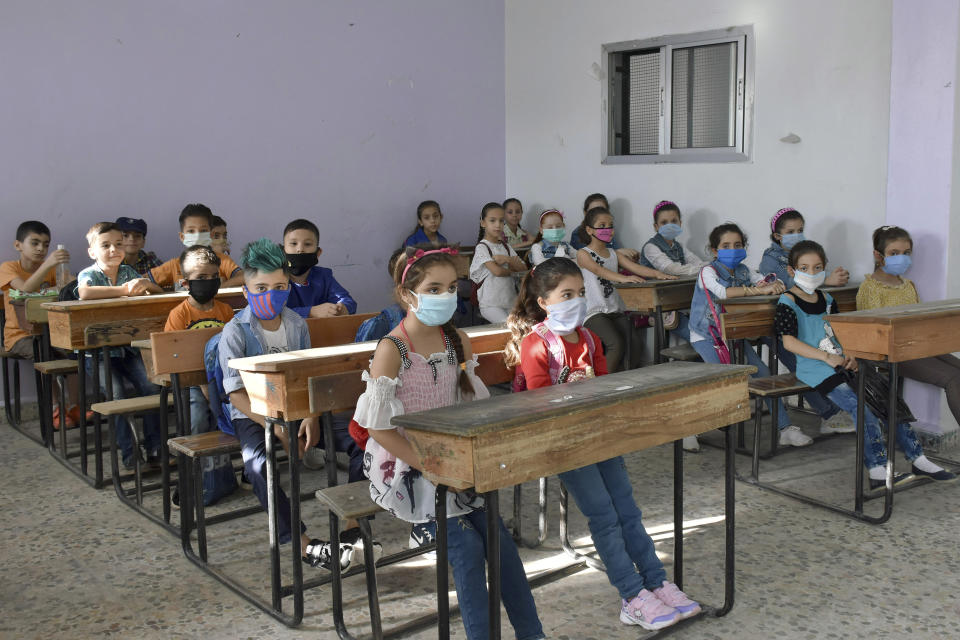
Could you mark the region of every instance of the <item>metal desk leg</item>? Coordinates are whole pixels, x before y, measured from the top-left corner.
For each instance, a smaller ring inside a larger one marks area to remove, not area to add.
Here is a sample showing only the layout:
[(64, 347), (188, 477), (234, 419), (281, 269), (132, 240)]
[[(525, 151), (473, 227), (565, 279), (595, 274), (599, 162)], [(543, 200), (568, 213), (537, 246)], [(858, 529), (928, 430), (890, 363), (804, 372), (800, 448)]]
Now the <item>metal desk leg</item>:
[[(295, 423), (284, 421), (284, 427), (288, 436), (289, 444), (288, 462), (290, 487), (289, 497), (290, 507), (291, 549), (293, 588), (292, 594), (294, 607), (293, 616), (298, 622), (302, 620), (304, 607), (304, 590), (302, 552), (300, 542), (301, 505), (300, 476), (299, 440)], [(339, 555), (333, 559), (335, 564), (339, 562)], [(328, 446), (332, 448), (332, 441)]]
[(674, 583), (682, 590), (683, 578), (683, 512), (684, 508), (683, 477), (683, 455), (682, 440), (676, 440), (673, 445), (674, 459), (674, 559)]
[(547, 536), (547, 500), (548, 480), (545, 476), (539, 479), (538, 496), (538, 538), (534, 541), (524, 540), (522, 534), (522, 485), (514, 485), (513, 524), (512, 536), (514, 540), (528, 548), (536, 548), (542, 545)]
[(499, 512), (498, 492), (494, 490), (483, 494), (486, 508), (487, 542), (488, 601), (489, 635), (490, 640), (500, 640), (500, 618), (501, 584)]
[(277, 495), (276, 458), (273, 428), (274, 420), (266, 419), (265, 440), (267, 471), (267, 490), (268, 502), (267, 506), (268, 516), (270, 570), (272, 605), (278, 611), (281, 607), (281, 601), (280, 586), (281, 586), (279, 537), (278, 528), (278, 514), (276, 509)]
[(662, 364), (662, 359), (661, 351), (664, 347), (666, 336), (662, 316), (662, 306), (658, 304), (653, 315), (654, 327), (654, 364)]
[(438, 640), (449, 640), (450, 634), (449, 626), (450, 622), (449, 593), (447, 518), (446, 499), (447, 487), (439, 484), (436, 489), (435, 500), (437, 542), (436, 559), (437, 594), (438, 622)]
[(733, 433), (730, 426), (723, 428), (726, 440), (725, 455), (725, 573), (725, 597), (723, 607), (715, 613), (718, 617), (726, 615), (734, 607), (735, 589), (735, 460), (733, 442)]

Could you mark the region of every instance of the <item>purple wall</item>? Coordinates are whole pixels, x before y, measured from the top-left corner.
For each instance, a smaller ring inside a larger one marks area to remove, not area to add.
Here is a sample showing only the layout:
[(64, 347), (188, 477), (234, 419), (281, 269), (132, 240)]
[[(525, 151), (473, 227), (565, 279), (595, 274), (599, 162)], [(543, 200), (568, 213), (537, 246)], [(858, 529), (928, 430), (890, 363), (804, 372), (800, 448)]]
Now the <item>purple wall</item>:
[(185, 202), (202, 201), (228, 221), (235, 256), (245, 242), (265, 234), (279, 239), (284, 223), (300, 216), (314, 220), (321, 227), (322, 265), (330, 267), (359, 302), (359, 311), (377, 311), (388, 303), (387, 256), (414, 227), (416, 203), (427, 198), (440, 200), (446, 216), (442, 230), (451, 240), (474, 241), (481, 204), (505, 196), (504, 3), (424, 0), (415, 3), (331, 1), (169, 1), (161, 3), (102, 0), (81, 3), (9, 0), (0, 5), (0, 58), (3, 62), (0, 175), (0, 214), (8, 247), (17, 222), (36, 217), (52, 226), (54, 243), (64, 242), (74, 255), (74, 271), (88, 264), (83, 233), (95, 221), (130, 214), (148, 219), (148, 246), (164, 258), (178, 254), (176, 217)]

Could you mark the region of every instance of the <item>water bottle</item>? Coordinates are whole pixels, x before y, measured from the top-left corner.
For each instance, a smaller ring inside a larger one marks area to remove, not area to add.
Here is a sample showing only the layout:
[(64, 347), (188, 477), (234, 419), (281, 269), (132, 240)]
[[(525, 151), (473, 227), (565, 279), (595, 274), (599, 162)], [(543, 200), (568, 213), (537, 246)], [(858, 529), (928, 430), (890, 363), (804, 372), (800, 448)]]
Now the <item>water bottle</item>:
[[(58, 289), (62, 289), (67, 284), (67, 280), (69, 273), (69, 265), (66, 263), (59, 263), (56, 268), (56, 285)], [(62, 244), (57, 244), (57, 250), (64, 250), (66, 247)]]

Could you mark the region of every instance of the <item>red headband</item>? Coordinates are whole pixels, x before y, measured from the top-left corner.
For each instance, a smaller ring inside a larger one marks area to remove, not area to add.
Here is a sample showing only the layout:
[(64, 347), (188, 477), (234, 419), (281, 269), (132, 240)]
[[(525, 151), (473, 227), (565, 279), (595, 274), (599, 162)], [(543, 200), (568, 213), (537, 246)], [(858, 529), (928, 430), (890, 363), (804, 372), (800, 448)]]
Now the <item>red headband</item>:
[(542, 212), (539, 218), (539, 223), (542, 225), (543, 218), (548, 215), (553, 214), (559, 215), (564, 220), (564, 214), (560, 211), (556, 209), (547, 209)]
[(447, 247), (444, 248), (429, 250), (418, 249), (413, 256), (409, 257), (401, 278), (401, 284), (405, 283), (405, 278), (410, 267), (421, 258), (427, 255), (441, 253), (452, 255), (458, 255), (458, 249)]
[(777, 211), (775, 215), (771, 219), (771, 231), (776, 233), (776, 224), (780, 217), (787, 213), (791, 212), (795, 212), (800, 213), (797, 210), (791, 207), (786, 207)]
[(662, 209), (668, 206), (674, 208), (679, 209), (675, 203), (671, 201), (666, 200), (662, 200), (656, 205), (653, 210), (653, 214), (654, 222), (656, 222), (657, 213)]

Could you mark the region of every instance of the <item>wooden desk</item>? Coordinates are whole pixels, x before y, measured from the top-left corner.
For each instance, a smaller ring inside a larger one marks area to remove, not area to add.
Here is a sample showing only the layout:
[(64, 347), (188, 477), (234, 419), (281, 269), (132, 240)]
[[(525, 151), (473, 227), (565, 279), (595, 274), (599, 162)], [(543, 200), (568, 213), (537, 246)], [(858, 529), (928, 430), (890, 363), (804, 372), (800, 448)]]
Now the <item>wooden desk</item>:
[[(654, 324), (654, 362), (658, 364), (662, 361), (661, 349), (667, 341), (662, 319), (662, 312), (674, 311), (689, 308), (696, 284), (696, 277), (673, 280), (650, 280), (640, 283), (615, 283), (614, 285), (629, 310), (636, 311), (650, 315)], [(628, 332), (628, 351), (632, 332)], [(630, 361), (629, 352), (625, 358), (626, 363)]]
[(830, 316), (830, 323), (837, 339), (847, 354), (867, 360), (893, 362), (900, 362), (946, 354), (960, 351), (960, 299), (941, 301), (844, 313)]
[[(720, 315), (722, 335), (725, 340), (753, 339), (772, 336), (774, 332), (774, 321), (777, 303), (781, 295), (772, 295), (768, 296), (752, 296), (726, 299), (722, 302), (726, 311)], [(840, 313), (856, 310), (856, 295), (859, 288), (859, 282), (841, 287), (830, 287), (822, 289), (835, 299)]]
[(42, 305), (47, 302), (56, 301), (57, 294), (35, 296), (11, 299), (11, 304), (15, 310), (18, 326), (31, 336), (38, 336), (43, 335), (43, 325), (47, 323), (47, 314)]

